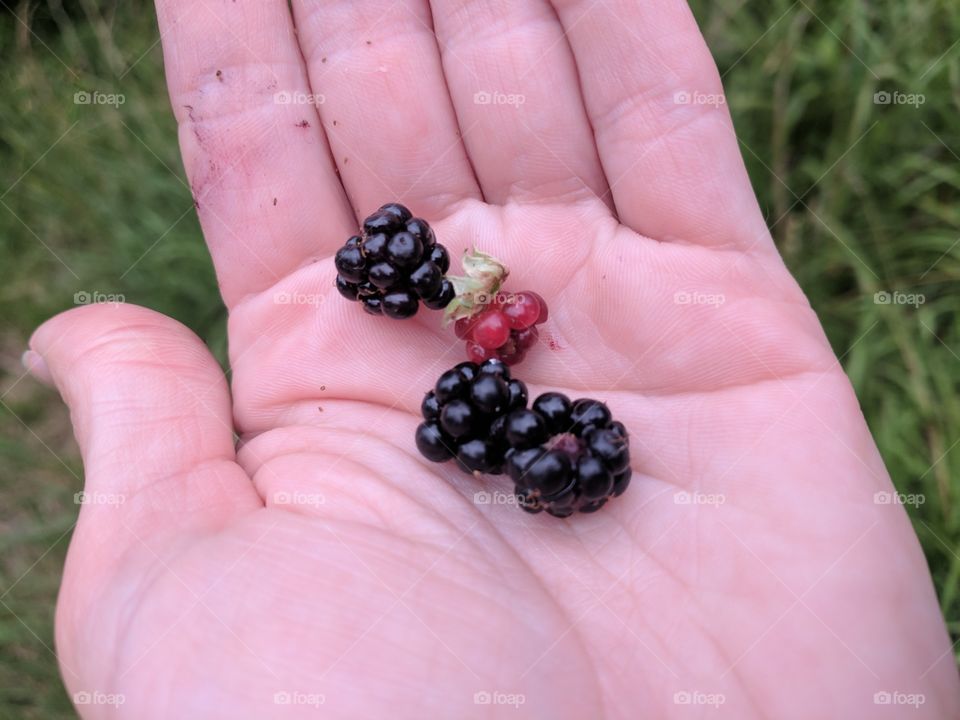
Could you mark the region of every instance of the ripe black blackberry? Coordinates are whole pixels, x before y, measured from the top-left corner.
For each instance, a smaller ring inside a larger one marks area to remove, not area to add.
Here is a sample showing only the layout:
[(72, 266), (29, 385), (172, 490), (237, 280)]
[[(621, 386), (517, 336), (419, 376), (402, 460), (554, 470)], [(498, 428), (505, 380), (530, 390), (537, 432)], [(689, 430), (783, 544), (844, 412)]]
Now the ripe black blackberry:
[(511, 412), (504, 418), (504, 436), (508, 447), (505, 453), (505, 470), (516, 484), (516, 492), (521, 508), (532, 513), (543, 511), (561, 519), (577, 511), (590, 513), (598, 510), (612, 497), (619, 496), (626, 490), (631, 478), (629, 437), (624, 425), (612, 419), (609, 409), (601, 402), (586, 398), (572, 401), (561, 393), (547, 392), (535, 399), (530, 409), (519, 409)]
[(460, 468), (469, 473), (501, 474), (503, 470), (504, 454), (508, 447), (504, 430), (506, 413), (526, 407), (528, 390), (522, 381), (510, 378), (509, 369), (499, 360), (488, 360), (483, 363), (463, 362), (442, 374), (433, 389), (426, 394), (421, 406), (424, 422), (418, 426), (416, 433), (416, 445), (423, 456), (432, 461), (439, 462), (455, 459)]
[(337, 290), (347, 299), (361, 302), (368, 313), (398, 319), (408, 318), (416, 314), (421, 300), (430, 309), (443, 309), (456, 296), (453, 284), (444, 276), (449, 268), (449, 256), (445, 248), (437, 243), (433, 231), (425, 220), (413, 217), (408, 209), (398, 203), (388, 203), (364, 220), (361, 235), (352, 236), (335, 254), (335, 265), (338, 273), (336, 281)]

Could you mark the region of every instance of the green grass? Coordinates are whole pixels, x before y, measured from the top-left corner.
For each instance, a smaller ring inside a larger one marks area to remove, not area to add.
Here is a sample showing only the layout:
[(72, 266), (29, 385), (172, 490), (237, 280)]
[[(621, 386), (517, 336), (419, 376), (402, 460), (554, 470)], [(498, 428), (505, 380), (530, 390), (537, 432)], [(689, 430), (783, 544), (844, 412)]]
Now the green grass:
[[(955, 479), (960, 473), (960, 330), (958, 326), (960, 261), (960, 46), (960, 6), (950, 0), (747, 3), (743, 0), (697, 0), (693, 5), (720, 67), (750, 173), (780, 249), (823, 320), (831, 341), (851, 377), (889, 470), (901, 491), (924, 494), (924, 505), (908, 508), (924, 547), (953, 639), (960, 638), (960, 490)], [(14, 10), (0, 13), (0, 128), (0, 307), (0, 663), (0, 718), (74, 718), (51, 652), (53, 607), (82, 474), (65, 411), (54, 394), (21, 377), (19, 358), (31, 330), (47, 316), (73, 306), (75, 292), (115, 294), (174, 316), (193, 328), (224, 358), (224, 314), (182, 171), (163, 79), (157, 33), (150, 4), (80, 1), (64, 3), (5, 0)], [(124, 94), (121, 106), (74, 104), (77, 91)], [(923, 293), (920, 307), (874, 303), (875, 292)], [(878, 91), (924, 95), (923, 105), (873, 103)]]

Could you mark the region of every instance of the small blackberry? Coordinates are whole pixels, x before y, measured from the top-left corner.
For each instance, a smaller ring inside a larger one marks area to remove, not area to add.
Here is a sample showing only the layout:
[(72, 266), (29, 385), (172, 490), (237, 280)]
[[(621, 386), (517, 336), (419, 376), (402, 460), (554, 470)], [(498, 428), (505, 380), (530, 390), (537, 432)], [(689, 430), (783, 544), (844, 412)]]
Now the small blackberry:
[(480, 364), (463, 362), (440, 375), (433, 389), (426, 394), (420, 407), (424, 422), (416, 429), (416, 443), (424, 457), (437, 463), (454, 458), (462, 469), (468, 472), (499, 474), (503, 471), (504, 454), (508, 447), (505, 418), (508, 413), (526, 404), (527, 389), (522, 382), (511, 378), (508, 368), (496, 359)]
[(531, 505), (557, 517), (567, 517), (576, 511), (591, 512), (598, 510), (612, 497), (618, 496), (626, 490), (631, 476), (628, 434), (624, 425), (612, 419), (609, 409), (601, 402), (586, 398), (572, 401), (561, 393), (549, 392), (534, 399), (530, 410), (516, 410), (507, 415), (505, 437), (509, 447), (505, 454), (505, 469), (516, 484), (516, 493), (522, 508), (531, 512)]
[(367, 312), (396, 319), (408, 318), (416, 314), (421, 300), (429, 309), (444, 309), (456, 295), (454, 285), (443, 276), (449, 268), (449, 255), (444, 247), (436, 243), (434, 232), (425, 220), (413, 217), (408, 209), (398, 203), (390, 203), (383, 206), (363, 221), (362, 234), (351, 237), (334, 255), (337, 272), (336, 288), (348, 300), (361, 301)]

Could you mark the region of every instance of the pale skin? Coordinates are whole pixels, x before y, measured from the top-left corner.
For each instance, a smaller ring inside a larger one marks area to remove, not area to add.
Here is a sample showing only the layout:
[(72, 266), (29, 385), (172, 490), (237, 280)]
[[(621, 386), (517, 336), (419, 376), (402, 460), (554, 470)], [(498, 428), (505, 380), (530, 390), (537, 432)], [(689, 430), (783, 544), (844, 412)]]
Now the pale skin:
[[(157, 6), (166, 70), (185, 166), (229, 314), (230, 386), (202, 341), (171, 319), (132, 305), (80, 307), (38, 328), (25, 361), (36, 376), (56, 385), (70, 408), (92, 501), (83, 506), (66, 564), (56, 623), (57, 650), (68, 690), (119, 694), (123, 705), (83, 704), (84, 718), (517, 717), (943, 718), (960, 716), (960, 693), (951, 648), (925, 561), (903, 507), (874, 500), (893, 488), (850, 386), (811, 307), (779, 258), (747, 178), (715, 66), (685, 3), (570, 0), (559, 2), (315, 2), (270, 0), (161, 0)], [(632, 433), (634, 484), (599, 513), (561, 520), (473, 500), (477, 490), (508, 490), (503, 478), (473, 478), (420, 458), (413, 443), (420, 399), (442, 370), (463, 359), (463, 347), (429, 310), (406, 322), (370, 317), (335, 293), (332, 255), (366, 213), (397, 199), (430, 221), (455, 260), (474, 242), (511, 266), (508, 288), (539, 291), (551, 308), (540, 343), (516, 370), (534, 394), (548, 389), (605, 400)], [(912, 704), (875, 704), (878, 691), (923, 696)], [(500, 694), (489, 705), (474, 702), (483, 691)]]

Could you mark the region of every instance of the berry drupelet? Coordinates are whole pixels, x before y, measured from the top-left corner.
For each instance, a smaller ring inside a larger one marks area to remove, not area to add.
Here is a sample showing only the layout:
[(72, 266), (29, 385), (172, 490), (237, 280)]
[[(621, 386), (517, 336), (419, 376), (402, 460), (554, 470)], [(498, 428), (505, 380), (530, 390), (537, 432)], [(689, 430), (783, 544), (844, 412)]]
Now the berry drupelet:
[(352, 236), (337, 252), (335, 258), (337, 290), (347, 299), (360, 302), (368, 313), (398, 319), (408, 318), (416, 314), (421, 300), (430, 309), (444, 309), (455, 296), (453, 284), (444, 276), (449, 268), (449, 256), (445, 248), (437, 243), (433, 231), (425, 220), (413, 217), (408, 209), (398, 203), (388, 203), (364, 220), (361, 235)]
[(464, 362), (445, 372), (439, 377), (434, 388), (426, 394), (420, 408), (424, 421), (416, 430), (416, 443), (421, 454), (429, 460), (440, 463), (454, 458), (460, 468), (467, 472), (501, 474), (504, 462), (504, 455), (508, 447), (505, 432), (505, 418), (508, 413), (525, 407), (528, 399), (526, 386), (522, 381), (511, 378), (509, 369), (499, 360), (489, 360), (482, 363)]

